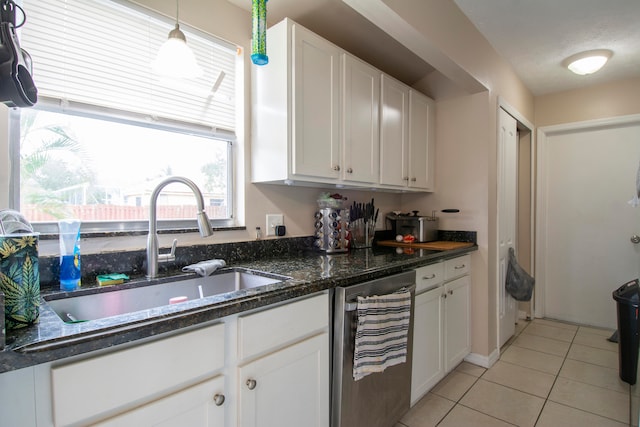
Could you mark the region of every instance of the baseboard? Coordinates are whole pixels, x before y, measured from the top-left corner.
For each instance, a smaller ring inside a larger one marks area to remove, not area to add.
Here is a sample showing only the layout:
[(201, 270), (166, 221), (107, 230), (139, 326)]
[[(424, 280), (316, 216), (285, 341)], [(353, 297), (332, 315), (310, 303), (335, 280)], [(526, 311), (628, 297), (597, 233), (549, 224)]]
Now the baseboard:
[(500, 355), (499, 350), (500, 349), (496, 349), (488, 356), (481, 355), (477, 353), (471, 353), (465, 357), (465, 361), (481, 367), (487, 368), (487, 369), (494, 365), (498, 360)]

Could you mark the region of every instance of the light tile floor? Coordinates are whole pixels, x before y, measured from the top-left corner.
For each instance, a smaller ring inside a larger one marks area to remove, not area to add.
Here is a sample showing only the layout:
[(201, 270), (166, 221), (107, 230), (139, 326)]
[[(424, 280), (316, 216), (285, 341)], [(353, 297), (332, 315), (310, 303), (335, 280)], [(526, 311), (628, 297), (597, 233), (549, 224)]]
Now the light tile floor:
[(632, 387), (618, 379), (618, 345), (605, 340), (613, 331), (542, 319), (530, 321), (519, 321), (516, 333), (502, 349), (499, 361), (488, 370), (465, 362), (461, 364), (438, 384), (405, 415), (395, 427), (453, 427), (476, 426), (569, 427), (574, 426), (621, 427), (638, 424), (636, 413), (630, 424), (630, 399), (634, 399), (633, 407), (638, 408), (638, 386)]

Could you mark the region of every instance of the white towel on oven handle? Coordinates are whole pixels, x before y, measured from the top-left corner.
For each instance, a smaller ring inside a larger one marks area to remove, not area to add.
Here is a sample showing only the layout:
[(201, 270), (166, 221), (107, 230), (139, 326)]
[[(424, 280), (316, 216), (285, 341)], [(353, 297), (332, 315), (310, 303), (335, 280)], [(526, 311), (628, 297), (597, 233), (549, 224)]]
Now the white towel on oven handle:
[(394, 293), (382, 296), (358, 297), (357, 306), (357, 322), (354, 353), (353, 376), (356, 381), (372, 373), (382, 372), (388, 367), (406, 362), (408, 333), (411, 313), (411, 294), (408, 289), (403, 288)]

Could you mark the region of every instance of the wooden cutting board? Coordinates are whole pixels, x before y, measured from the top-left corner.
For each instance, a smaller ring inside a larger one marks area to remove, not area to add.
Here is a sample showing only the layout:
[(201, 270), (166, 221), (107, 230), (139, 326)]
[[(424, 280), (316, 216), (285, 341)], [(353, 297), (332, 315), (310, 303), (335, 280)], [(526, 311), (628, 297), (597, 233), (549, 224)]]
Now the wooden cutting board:
[(389, 240), (384, 241), (378, 241), (377, 244), (383, 246), (401, 247), (412, 248), (426, 249), (439, 250), (450, 250), (470, 247), (474, 245), (474, 243), (468, 242), (440, 241), (427, 242), (417, 243), (410, 243), (400, 242)]

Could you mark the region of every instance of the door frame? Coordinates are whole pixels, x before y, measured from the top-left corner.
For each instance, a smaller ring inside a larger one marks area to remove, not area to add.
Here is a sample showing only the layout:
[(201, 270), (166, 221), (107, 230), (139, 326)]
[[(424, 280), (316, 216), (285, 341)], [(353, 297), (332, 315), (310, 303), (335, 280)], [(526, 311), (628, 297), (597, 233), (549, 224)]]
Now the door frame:
[[(496, 124), (497, 132), (500, 132), (499, 119), (499, 110), (502, 109), (510, 115), (516, 120), (518, 132), (527, 132), (530, 146), (529, 152), (530, 162), (529, 168), (532, 175), (535, 175), (536, 152), (535, 126), (528, 120), (515, 108), (499, 95), (496, 113)], [(530, 256), (529, 265), (534, 266), (535, 243), (535, 211), (536, 181), (534, 176), (531, 176), (529, 189), (530, 197), (529, 203), (531, 207), (529, 217), (526, 218), (529, 224), (529, 228)], [(496, 274), (496, 288), (496, 335), (498, 342), (500, 335), (500, 291), (499, 286), (501, 286), (499, 278), (499, 274)], [(496, 273), (499, 271), (499, 245), (495, 244)], [(496, 224), (495, 241), (498, 242), (499, 236), (500, 224)], [(518, 237), (518, 227), (516, 227), (516, 242), (523, 240)], [(517, 208), (516, 218), (518, 221), (521, 214)], [(518, 141), (519, 146), (522, 140), (519, 136)], [(496, 138), (499, 138), (499, 134), (496, 134)], [(497, 199), (495, 203), (500, 203)], [(495, 209), (499, 209), (498, 204)], [(533, 307), (530, 312), (534, 312)], [(517, 150), (520, 151), (520, 146)], [(500, 185), (497, 182), (496, 186)]]
[(543, 318), (545, 314), (545, 307), (546, 263), (543, 251), (547, 244), (546, 238), (547, 220), (547, 207), (546, 200), (548, 184), (546, 172), (546, 159), (550, 137), (567, 132), (585, 131), (607, 127), (616, 127), (634, 124), (640, 124), (640, 114), (630, 115), (582, 121), (542, 127), (537, 129), (537, 154), (536, 183), (537, 189), (535, 209), (535, 252), (535, 276), (536, 283), (534, 295), (534, 313), (536, 318)]

